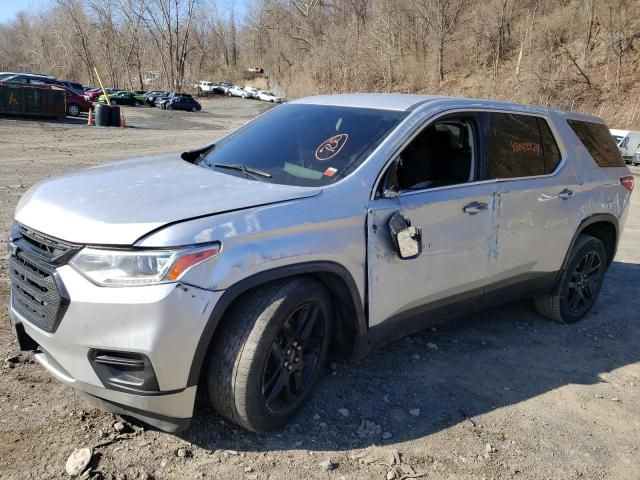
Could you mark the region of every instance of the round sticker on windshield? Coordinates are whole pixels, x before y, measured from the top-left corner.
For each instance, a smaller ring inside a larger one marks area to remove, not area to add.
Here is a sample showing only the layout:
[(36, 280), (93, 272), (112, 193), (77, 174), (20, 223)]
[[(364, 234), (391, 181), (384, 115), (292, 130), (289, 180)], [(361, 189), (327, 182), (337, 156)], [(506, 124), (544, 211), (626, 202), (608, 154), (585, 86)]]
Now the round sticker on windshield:
[(348, 134), (343, 133), (335, 135), (327, 139), (320, 144), (316, 150), (315, 155), (316, 159), (321, 161), (325, 161), (335, 157), (346, 143), (348, 139)]

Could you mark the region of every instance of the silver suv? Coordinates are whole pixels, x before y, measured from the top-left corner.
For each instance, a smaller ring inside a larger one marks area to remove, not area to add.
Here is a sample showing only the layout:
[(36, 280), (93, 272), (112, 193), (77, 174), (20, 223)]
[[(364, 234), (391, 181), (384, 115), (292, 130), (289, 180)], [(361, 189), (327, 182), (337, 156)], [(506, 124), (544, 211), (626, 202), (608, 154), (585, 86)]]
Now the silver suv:
[(170, 432), (187, 427), (192, 416), (197, 386), (207, 389), (212, 405), (226, 418), (252, 431), (268, 431), (284, 425), (308, 398), (330, 351), (359, 357), (385, 342), (490, 305), (525, 297), (533, 298), (538, 312), (552, 320), (569, 323), (581, 319), (594, 304), (614, 255), (627, 213), (633, 181), (603, 121), (579, 114), (484, 100), (425, 96), (364, 94), (310, 97), (278, 106), (211, 145), (183, 153), (108, 164), (51, 179), (32, 187), (19, 203), (10, 237), (11, 318), (22, 349), (35, 351), (35, 358), (52, 374), (113, 411), (131, 415)]

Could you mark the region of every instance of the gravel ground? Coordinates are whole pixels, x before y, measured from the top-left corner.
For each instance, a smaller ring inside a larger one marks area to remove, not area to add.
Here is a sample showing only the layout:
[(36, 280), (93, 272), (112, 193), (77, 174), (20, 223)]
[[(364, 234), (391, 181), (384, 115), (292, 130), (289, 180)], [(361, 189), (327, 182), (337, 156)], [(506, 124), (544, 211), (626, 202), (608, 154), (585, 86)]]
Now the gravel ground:
[[(92, 447), (91, 478), (162, 479), (218, 478), (223, 479), (386, 479), (397, 478), (456, 479), (640, 479), (640, 198), (636, 191), (620, 248), (595, 308), (581, 323), (570, 326), (555, 325), (535, 315), (529, 301), (506, 305), (397, 342), (356, 363), (334, 358), (311, 401), (287, 429), (268, 435), (252, 435), (224, 421), (209, 408), (203, 395), (198, 401), (194, 422), (188, 431), (175, 435), (158, 432), (130, 419), (101, 412), (68, 387), (52, 378), (29, 357), (18, 352), (4, 308), (0, 312), (0, 475), (2, 479), (66, 478), (65, 463), (75, 449)], [(187, 149), (204, 144), (268, 108), (263, 103), (224, 98), (203, 101), (203, 111), (195, 114), (142, 108), (125, 108), (128, 129), (90, 128), (72, 119), (64, 124), (28, 120), (0, 119), (0, 274), (0, 303), (6, 303), (9, 287), (6, 270), (5, 240), (16, 202), (31, 184), (61, 172), (116, 159)], [(640, 169), (634, 167), (635, 182), (640, 185)]]

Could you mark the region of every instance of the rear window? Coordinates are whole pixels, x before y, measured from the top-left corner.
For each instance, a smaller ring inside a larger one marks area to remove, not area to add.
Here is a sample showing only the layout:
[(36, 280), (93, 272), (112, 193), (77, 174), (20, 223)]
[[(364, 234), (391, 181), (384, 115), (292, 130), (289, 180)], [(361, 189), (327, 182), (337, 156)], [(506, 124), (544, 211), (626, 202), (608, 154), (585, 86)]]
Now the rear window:
[(590, 154), (598, 166), (603, 167), (623, 167), (625, 164), (620, 152), (615, 144), (608, 128), (604, 124), (574, 120), (568, 120), (568, 123)]
[[(403, 112), (361, 108), (315, 105), (286, 104), (272, 109), (217, 143), (201, 160), (199, 164), (225, 173), (273, 183), (302, 186), (319, 186), (331, 184), (347, 176), (365, 160), (368, 156), (407, 114)], [(266, 172), (270, 177), (263, 175), (253, 176), (244, 171), (230, 169), (229, 165), (241, 166)], [(218, 165), (227, 164), (226, 168)]]

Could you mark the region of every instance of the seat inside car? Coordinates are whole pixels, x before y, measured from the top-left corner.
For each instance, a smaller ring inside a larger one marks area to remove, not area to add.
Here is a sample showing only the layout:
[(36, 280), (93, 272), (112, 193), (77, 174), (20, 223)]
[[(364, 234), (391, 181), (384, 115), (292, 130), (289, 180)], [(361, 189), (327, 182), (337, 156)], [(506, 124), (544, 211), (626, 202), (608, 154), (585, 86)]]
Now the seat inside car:
[[(401, 154), (397, 169), (397, 184), (400, 190), (413, 190), (431, 188), (467, 182), (470, 178), (471, 168), (471, 150), (468, 144), (468, 125), (458, 122), (453, 126), (460, 131), (460, 137), (457, 141), (450, 128), (444, 123), (435, 124), (428, 127), (419, 134), (405, 149)], [(393, 179), (390, 175), (387, 180), (392, 181)]]

